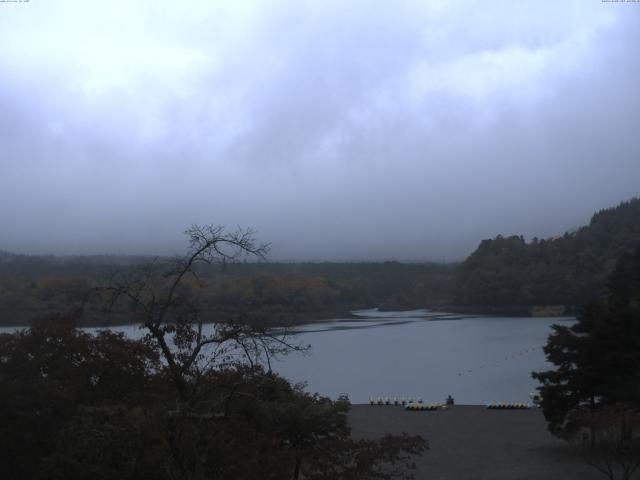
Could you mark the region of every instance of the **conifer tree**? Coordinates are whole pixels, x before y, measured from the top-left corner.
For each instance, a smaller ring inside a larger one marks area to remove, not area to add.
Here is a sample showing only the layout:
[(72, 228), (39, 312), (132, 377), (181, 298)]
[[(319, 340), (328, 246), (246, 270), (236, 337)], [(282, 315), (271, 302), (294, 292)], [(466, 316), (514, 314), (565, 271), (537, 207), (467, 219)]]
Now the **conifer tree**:
[(624, 405), (633, 409), (640, 408), (640, 245), (633, 254), (625, 254), (619, 260), (609, 280), (609, 293), (603, 304), (587, 306), (575, 324), (570, 327), (555, 325), (544, 349), (548, 359), (556, 368), (552, 370), (533, 373), (533, 377), (540, 381), (541, 404), (551, 432), (559, 436), (570, 437), (583, 427), (585, 415), (615, 405)]

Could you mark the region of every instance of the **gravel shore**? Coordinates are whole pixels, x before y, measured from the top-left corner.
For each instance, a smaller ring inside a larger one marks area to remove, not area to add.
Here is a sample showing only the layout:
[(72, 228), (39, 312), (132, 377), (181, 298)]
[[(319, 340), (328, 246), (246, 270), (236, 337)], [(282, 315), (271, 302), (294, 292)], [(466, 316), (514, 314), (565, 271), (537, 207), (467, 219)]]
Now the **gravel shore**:
[(566, 443), (555, 438), (547, 431), (544, 418), (540, 410), (488, 410), (483, 406), (458, 405), (447, 411), (406, 411), (403, 407), (387, 406), (353, 405), (349, 417), (354, 436), (358, 438), (375, 438), (387, 433), (398, 433), (419, 434), (428, 440), (430, 448), (422, 457), (417, 459), (416, 479), (443, 480), (597, 480), (605, 478), (568, 447)]

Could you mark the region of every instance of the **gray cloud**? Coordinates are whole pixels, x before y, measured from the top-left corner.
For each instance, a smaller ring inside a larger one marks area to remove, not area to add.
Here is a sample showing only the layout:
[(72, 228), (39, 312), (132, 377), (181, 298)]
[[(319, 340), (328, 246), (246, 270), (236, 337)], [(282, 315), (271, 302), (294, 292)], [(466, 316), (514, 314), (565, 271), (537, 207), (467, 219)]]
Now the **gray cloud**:
[(0, 248), (28, 252), (181, 252), (181, 231), (195, 221), (256, 227), (262, 240), (273, 242), (273, 259), (461, 259), (482, 239), (500, 233), (548, 236), (587, 222), (593, 211), (640, 193), (639, 129), (640, 95), (637, 89), (640, 5), (593, 2), (336, 2), (295, 2), (272, 0), (264, 2), (110, 2), (97, 7), (86, 2), (35, 2), (3, 6), (0, 10), (0, 40), (6, 47), (0, 53)]

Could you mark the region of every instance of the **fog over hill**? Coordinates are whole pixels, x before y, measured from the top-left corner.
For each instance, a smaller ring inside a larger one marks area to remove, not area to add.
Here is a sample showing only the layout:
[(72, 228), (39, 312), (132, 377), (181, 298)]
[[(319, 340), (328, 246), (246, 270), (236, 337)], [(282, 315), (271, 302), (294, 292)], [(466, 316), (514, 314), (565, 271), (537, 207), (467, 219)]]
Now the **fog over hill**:
[(640, 70), (640, 4), (591, 1), (542, 2), (420, 1), (291, 2), (282, 0), (90, 2), (63, 0), (54, 2), (0, 3), (0, 203), (0, 249), (33, 254), (133, 253), (168, 254), (184, 251), (182, 231), (194, 222), (254, 226), (261, 240), (272, 242), (271, 260), (460, 260), (470, 253), (482, 238), (515, 234), (547, 238), (588, 222), (593, 212), (640, 194), (640, 97), (637, 86)]

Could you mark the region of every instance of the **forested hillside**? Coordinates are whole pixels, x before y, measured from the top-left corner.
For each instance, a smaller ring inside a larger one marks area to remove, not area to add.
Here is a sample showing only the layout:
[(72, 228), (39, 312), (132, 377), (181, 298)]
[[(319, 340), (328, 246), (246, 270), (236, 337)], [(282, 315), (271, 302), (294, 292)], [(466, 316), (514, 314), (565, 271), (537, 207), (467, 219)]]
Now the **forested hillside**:
[(469, 307), (554, 305), (579, 306), (595, 301), (602, 295), (609, 275), (618, 259), (625, 253), (633, 251), (640, 243), (640, 199), (636, 198), (612, 208), (599, 211), (592, 218), (589, 224), (572, 233), (566, 233), (561, 237), (546, 239), (537, 239), (527, 242), (521, 236), (501, 237), (482, 241), (479, 246), (463, 263), (458, 270), (455, 280), (455, 304)]

